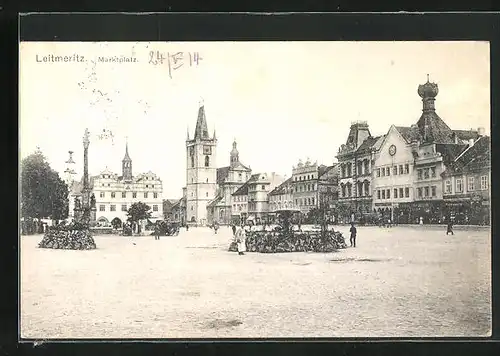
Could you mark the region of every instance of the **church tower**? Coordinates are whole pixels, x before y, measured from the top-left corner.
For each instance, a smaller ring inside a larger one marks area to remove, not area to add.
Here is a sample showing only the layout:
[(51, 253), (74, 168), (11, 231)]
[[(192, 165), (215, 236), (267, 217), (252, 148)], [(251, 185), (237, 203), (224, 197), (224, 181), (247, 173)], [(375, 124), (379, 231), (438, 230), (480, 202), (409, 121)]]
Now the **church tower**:
[(217, 187), (216, 150), (217, 140), (214, 132), (212, 137), (209, 136), (206, 119), (204, 105), (201, 103), (199, 108), (197, 121), (193, 139), (189, 140), (189, 133), (186, 142), (186, 168), (186, 210), (187, 222), (199, 225), (203, 225), (207, 223), (207, 206), (209, 202), (215, 198)]
[(128, 141), (126, 144), (126, 150), (124, 158), (122, 161), (122, 172), (123, 180), (126, 181), (131, 181), (132, 179), (132, 161), (129, 155), (128, 150)]
[(236, 140), (234, 140), (230, 154), (230, 167), (235, 167), (239, 162), (239, 153), (237, 149), (237, 145)]

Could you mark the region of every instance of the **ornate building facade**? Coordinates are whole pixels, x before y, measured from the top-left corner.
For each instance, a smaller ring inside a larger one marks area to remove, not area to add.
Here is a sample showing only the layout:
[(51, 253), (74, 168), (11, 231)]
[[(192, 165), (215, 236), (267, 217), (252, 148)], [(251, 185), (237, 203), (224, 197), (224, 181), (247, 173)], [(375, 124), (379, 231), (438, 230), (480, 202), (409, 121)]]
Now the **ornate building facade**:
[(106, 169), (98, 175), (90, 177), (90, 185), (96, 201), (96, 214), (97, 222), (103, 224), (109, 224), (113, 219), (118, 218), (123, 224), (127, 219), (127, 212), (131, 205), (135, 203), (141, 202), (151, 207), (151, 213), (152, 219), (161, 219), (163, 216), (163, 203), (162, 196), (163, 188), (161, 179), (151, 171), (134, 176), (132, 169), (132, 160), (129, 155), (127, 143), (124, 158), (122, 161), (122, 175), (119, 175)]
[(217, 190), (216, 197), (208, 205), (208, 219), (209, 223), (230, 224), (232, 213), (231, 211), (233, 202), (232, 194), (250, 178), (251, 174), (251, 169), (240, 162), (236, 141), (234, 140), (230, 154), (230, 162), (229, 166), (220, 168), (217, 169)]
[(339, 165), (339, 189), (337, 209), (338, 219), (342, 222), (348, 222), (354, 219), (363, 221), (364, 215), (372, 213), (372, 172), (376, 153), (378, 152), (385, 137), (381, 136), (373, 137), (370, 132), (367, 122), (363, 121), (359, 121), (351, 124), (350, 131), (346, 143), (342, 145), (339, 149), (337, 157)]

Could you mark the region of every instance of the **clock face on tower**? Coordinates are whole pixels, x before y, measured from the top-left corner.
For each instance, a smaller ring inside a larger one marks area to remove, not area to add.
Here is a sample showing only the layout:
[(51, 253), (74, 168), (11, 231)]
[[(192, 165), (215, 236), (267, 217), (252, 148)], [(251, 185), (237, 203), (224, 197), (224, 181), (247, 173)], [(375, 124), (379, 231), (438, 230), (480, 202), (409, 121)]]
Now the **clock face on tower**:
[(395, 145), (391, 145), (389, 148), (389, 153), (392, 157), (393, 156), (396, 154), (396, 147)]

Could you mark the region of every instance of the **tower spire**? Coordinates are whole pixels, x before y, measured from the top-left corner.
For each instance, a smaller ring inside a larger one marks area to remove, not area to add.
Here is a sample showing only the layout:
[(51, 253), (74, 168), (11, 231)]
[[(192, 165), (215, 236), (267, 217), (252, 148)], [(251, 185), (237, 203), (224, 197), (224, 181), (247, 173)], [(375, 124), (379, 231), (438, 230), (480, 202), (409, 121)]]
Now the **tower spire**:
[(129, 155), (128, 148), (128, 137), (126, 137), (126, 142), (125, 155), (123, 160), (122, 161), (122, 175), (124, 180), (128, 180), (128, 181), (132, 180), (132, 161)]
[(210, 139), (209, 137), (208, 130), (205, 113), (203, 102), (204, 101), (200, 101), (200, 106), (199, 108), (197, 121), (194, 135), (194, 139), (206, 140)]

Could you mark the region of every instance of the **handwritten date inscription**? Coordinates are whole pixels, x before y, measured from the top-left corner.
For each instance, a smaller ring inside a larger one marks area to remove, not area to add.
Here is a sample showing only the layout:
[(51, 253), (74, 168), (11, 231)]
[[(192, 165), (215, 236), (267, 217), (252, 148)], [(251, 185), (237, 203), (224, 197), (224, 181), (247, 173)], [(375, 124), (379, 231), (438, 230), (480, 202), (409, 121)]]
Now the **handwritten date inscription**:
[(185, 65), (193, 66), (197, 66), (202, 59), (198, 52), (174, 52), (176, 53), (167, 52), (166, 54), (159, 51), (149, 51), (149, 64), (156, 65), (162, 65), (166, 63), (168, 67), (169, 77), (172, 78), (172, 72), (180, 68)]

